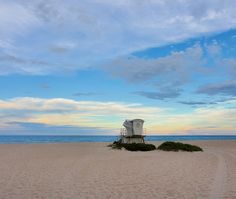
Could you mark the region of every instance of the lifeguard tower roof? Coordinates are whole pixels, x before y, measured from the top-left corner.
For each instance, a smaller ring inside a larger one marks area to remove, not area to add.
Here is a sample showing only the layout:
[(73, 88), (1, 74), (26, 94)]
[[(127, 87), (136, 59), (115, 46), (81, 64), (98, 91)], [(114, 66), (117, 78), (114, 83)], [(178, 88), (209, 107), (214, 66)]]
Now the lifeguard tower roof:
[(131, 120), (125, 120), (123, 124), (123, 125), (125, 128), (125, 129), (124, 133), (120, 133), (122, 134), (122, 142), (125, 143), (144, 143), (144, 141), (143, 136), (144, 138), (143, 131), (143, 126), (144, 120), (140, 119), (133, 119)]
[(131, 122), (140, 120), (140, 121), (144, 122), (144, 120), (140, 119), (131, 119), (133, 120), (129, 120), (127, 121), (131, 121)]
[(136, 135), (142, 135), (143, 133), (143, 126), (144, 120), (140, 119), (134, 119), (130, 120), (125, 120), (123, 124), (123, 125), (126, 129), (127, 130), (126, 134), (129, 136)]

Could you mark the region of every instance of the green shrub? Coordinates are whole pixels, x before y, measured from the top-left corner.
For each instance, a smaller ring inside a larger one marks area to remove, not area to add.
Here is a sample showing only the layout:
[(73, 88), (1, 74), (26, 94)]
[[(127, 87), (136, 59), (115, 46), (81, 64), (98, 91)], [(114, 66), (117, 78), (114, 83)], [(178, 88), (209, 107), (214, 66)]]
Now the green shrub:
[(139, 143), (134, 143), (130, 144), (122, 144), (122, 145), (126, 150), (131, 151), (151, 151), (156, 149), (155, 145), (151, 144)]
[(126, 143), (122, 143), (118, 141), (114, 141), (116, 142), (112, 142), (114, 143), (107, 146), (110, 147), (113, 149), (120, 149), (124, 148), (129, 151), (149, 151), (154, 150), (156, 149), (155, 145), (151, 144), (139, 143), (132, 143), (130, 144)]
[(169, 142), (165, 142), (161, 144), (161, 145), (157, 147), (158, 150), (171, 151), (179, 151), (179, 150), (183, 151), (187, 151), (191, 152), (196, 151), (203, 151), (202, 148), (199, 147), (195, 145), (186, 144), (178, 142), (171, 142), (167, 141)]

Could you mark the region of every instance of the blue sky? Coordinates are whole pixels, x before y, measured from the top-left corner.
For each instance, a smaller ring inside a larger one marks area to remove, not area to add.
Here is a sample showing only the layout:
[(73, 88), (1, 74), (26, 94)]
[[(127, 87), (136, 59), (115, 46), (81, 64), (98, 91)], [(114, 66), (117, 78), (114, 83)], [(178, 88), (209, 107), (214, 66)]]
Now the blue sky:
[(0, 134), (103, 134), (117, 134), (124, 119), (141, 118), (145, 120), (145, 126), (149, 134), (235, 134), (236, 126), (236, 10), (236, 2), (232, 0), (223, 1), (219, 0), (197, 1), (184, 0), (174, 1), (163, 0), (151, 1), (124, 0), (118, 1), (97, 0), (89, 1), (70, 1), (36, 0), (31, 2), (22, 0), (0, 1), (0, 116), (1, 120), (0, 129)]

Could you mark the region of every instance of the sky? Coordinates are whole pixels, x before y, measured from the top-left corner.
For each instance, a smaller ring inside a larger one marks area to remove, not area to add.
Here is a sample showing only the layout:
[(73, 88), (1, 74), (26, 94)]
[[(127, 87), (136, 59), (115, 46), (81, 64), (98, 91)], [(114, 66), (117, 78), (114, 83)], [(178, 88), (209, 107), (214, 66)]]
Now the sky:
[(145, 120), (144, 125), (148, 134), (165, 135), (236, 135), (236, 0), (200, 0), (196, 1), (188, 0), (121, 0), (117, 1), (103, 0), (36, 0), (32, 1), (24, 0), (0, 0), (0, 135), (49, 135), (109, 135), (118, 134), (124, 120), (129, 119), (140, 118)]

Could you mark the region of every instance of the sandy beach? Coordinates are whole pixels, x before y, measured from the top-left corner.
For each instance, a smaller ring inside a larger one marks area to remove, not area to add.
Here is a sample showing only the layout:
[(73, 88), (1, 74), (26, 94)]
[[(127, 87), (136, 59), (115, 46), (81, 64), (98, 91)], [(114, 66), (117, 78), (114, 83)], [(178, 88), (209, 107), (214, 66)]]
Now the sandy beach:
[[(112, 150), (105, 146), (109, 143), (84, 143), (62, 144), (4, 144), (0, 145), (0, 199), (24, 199), (41, 198), (45, 199), (76, 198), (99, 198), (104, 199), (109, 198), (116, 199), (161, 198), (187, 198), (185, 199), (206, 198), (214, 199), (221, 198), (236, 198), (236, 141), (200, 141), (190, 142), (186, 142), (196, 144), (203, 148), (205, 152), (165, 152), (161, 151), (141, 152), (132, 152), (116, 150)], [(156, 147), (161, 142), (155, 142)]]

